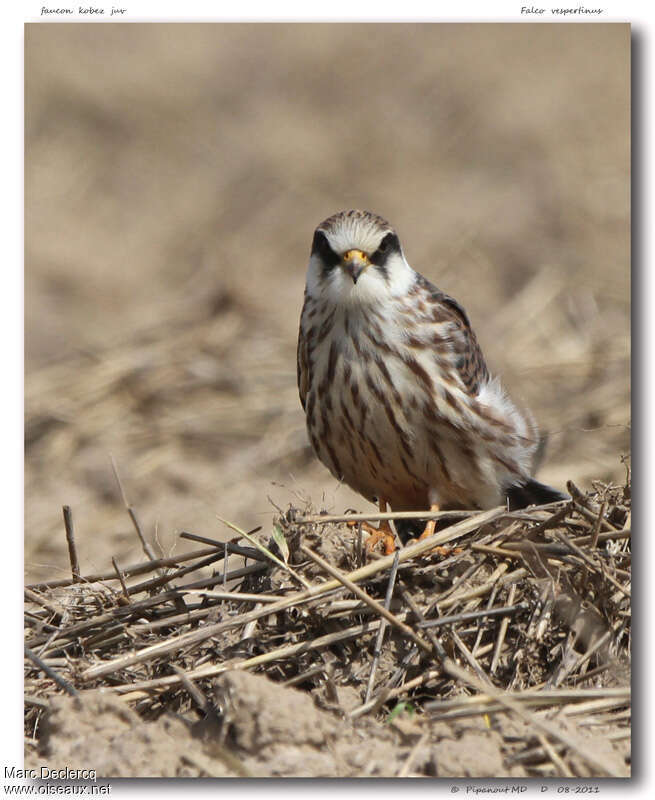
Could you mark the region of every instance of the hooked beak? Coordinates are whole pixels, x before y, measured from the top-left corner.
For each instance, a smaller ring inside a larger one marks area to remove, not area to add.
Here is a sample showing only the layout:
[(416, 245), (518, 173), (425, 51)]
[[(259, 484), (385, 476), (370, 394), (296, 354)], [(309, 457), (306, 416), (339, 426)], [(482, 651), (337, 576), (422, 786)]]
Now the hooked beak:
[(363, 251), (356, 249), (351, 249), (344, 254), (342, 258), (342, 266), (344, 270), (352, 279), (355, 285), (358, 279), (362, 273), (370, 264), (368, 257)]

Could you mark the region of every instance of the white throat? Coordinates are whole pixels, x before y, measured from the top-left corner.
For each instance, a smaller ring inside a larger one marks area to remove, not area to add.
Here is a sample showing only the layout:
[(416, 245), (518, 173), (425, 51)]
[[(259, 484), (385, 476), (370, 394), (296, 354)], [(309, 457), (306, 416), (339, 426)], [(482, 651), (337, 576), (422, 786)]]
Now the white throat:
[(362, 308), (380, 305), (386, 301), (404, 296), (416, 279), (416, 274), (406, 261), (402, 255), (395, 255), (388, 259), (386, 266), (386, 276), (373, 265), (369, 266), (359, 277), (355, 284), (340, 266), (336, 266), (329, 273), (324, 273), (321, 263), (315, 256), (310, 259), (307, 275), (307, 288), (309, 296), (317, 300), (322, 300), (334, 306), (358, 307)]

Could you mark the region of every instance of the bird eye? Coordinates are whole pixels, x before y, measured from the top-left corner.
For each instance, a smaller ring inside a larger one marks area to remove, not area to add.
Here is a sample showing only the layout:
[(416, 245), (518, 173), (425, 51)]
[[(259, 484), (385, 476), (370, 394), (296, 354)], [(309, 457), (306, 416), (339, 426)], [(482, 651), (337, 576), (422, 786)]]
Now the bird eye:
[(331, 247), (324, 233), (320, 230), (316, 230), (314, 236), (311, 252), (312, 256), (317, 255), (326, 269), (330, 269), (338, 264), (340, 259)]
[(371, 258), (372, 263), (380, 266), (384, 265), (389, 255), (393, 252), (397, 252), (400, 250), (400, 246), (398, 238), (394, 233), (390, 232), (385, 236), (377, 249)]

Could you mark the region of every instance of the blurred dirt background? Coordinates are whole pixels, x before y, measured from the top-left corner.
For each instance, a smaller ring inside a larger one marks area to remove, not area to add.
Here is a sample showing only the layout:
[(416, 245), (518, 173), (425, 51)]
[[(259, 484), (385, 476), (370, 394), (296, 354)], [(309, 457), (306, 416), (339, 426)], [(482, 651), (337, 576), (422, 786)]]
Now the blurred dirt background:
[(26, 320), (26, 571), (31, 580), (69, 574), (60, 506), (71, 505), (83, 572), (106, 570), (112, 554), (122, 562), (140, 560), (140, 549), (112, 472), (110, 453), (147, 536), (169, 554), (181, 529), (222, 538), (216, 513), (244, 528), (269, 524), (274, 508), (305, 497), (330, 511), (371, 506), (337, 483), (310, 453), (296, 387), (295, 345), (308, 255), (314, 226), (339, 209), (362, 206), (384, 216), (396, 226), (411, 264), (467, 307), (490, 365), (551, 435), (541, 478), (556, 485), (625, 479), (621, 456), (629, 452), (629, 261), (630, 33), (628, 25), (584, 24), (274, 24), (35, 24), (26, 26), (25, 316)]

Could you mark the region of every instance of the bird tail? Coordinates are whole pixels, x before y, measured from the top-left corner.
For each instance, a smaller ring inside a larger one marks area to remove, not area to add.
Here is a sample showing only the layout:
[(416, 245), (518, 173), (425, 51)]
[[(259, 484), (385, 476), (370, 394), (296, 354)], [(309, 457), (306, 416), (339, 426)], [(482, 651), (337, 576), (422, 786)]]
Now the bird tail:
[[(506, 491), (506, 495), (511, 511), (522, 509), (530, 505), (539, 505), (571, 499), (569, 495), (531, 478), (521, 483), (510, 486)], [(406, 544), (409, 539), (419, 536), (425, 525), (423, 521), (411, 519), (395, 519), (394, 524), (402, 543)], [(444, 523), (446, 518), (441, 518), (440, 524)]]
[(515, 484), (507, 489), (507, 496), (510, 510), (515, 510), (524, 508), (530, 505), (538, 505), (570, 499), (568, 495), (553, 488), (534, 479), (530, 479), (520, 484)]

